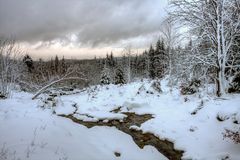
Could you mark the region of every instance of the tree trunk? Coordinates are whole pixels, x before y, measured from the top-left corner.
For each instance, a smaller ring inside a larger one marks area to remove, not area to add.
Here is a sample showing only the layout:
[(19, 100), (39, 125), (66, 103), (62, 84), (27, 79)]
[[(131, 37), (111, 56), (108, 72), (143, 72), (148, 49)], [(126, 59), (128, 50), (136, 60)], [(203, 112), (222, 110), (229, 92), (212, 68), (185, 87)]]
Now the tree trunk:
[(216, 94), (219, 98), (221, 95), (220, 88), (220, 84), (218, 79), (215, 80), (216, 82), (215, 81), (216, 85)]
[(45, 91), (46, 91), (46, 89), (52, 86), (57, 83), (64, 81), (71, 80), (76, 80), (83, 81), (87, 82), (87, 79), (76, 77), (68, 77), (70, 78), (65, 78), (59, 79), (55, 81), (54, 81), (47, 85), (43, 87), (38, 91), (36, 93), (32, 98), (32, 100), (36, 99), (39, 95)]
[(218, 76), (217, 74), (218, 79), (216, 81), (216, 89), (217, 89), (216, 93), (218, 97), (219, 97), (226, 94), (226, 82), (224, 70), (220, 68), (219, 70), (218, 68)]

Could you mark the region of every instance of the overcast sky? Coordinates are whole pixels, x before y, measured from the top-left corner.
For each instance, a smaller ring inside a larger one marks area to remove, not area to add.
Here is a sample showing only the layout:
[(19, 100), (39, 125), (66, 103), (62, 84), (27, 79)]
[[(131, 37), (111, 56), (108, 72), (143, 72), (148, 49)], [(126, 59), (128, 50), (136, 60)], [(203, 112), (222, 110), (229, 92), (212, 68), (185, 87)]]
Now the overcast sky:
[(34, 57), (51, 57), (58, 53), (61, 56), (76, 58), (90, 58), (94, 56), (101, 56), (111, 51), (118, 53), (125, 47), (129, 45), (140, 50), (149, 45), (153, 40), (157, 38), (162, 18), (165, 14), (165, 8), (167, 4), (167, 0), (0, 0), (0, 36), (8, 37), (12, 36)]

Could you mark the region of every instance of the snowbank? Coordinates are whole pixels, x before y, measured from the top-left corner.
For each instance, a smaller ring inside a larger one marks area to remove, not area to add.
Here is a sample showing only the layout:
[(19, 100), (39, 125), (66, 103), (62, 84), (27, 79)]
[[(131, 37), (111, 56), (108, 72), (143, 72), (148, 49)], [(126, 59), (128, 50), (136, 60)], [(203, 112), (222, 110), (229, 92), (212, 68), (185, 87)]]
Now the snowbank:
[[(154, 118), (144, 123), (139, 127), (133, 126), (130, 128), (152, 133), (162, 139), (167, 139), (175, 143), (175, 148), (185, 150), (183, 158), (188, 159), (220, 159), (229, 157), (229, 159), (238, 160), (240, 156), (239, 144), (235, 144), (229, 139), (224, 139), (223, 136), (225, 129), (239, 129), (239, 123), (232, 123), (240, 120), (240, 94), (230, 95), (220, 99), (204, 92), (188, 96), (182, 96), (176, 88), (170, 90), (165, 80), (161, 82), (162, 93), (155, 92), (151, 87), (151, 83), (147, 81), (141, 82), (136, 82), (126, 85), (118, 86), (114, 85), (102, 86), (94, 86), (78, 94), (62, 96), (58, 97), (57, 104), (54, 110), (57, 114), (69, 114), (74, 112), (74, 117), (87, 121), (92, 121), (116, 119), (121, 120), (126, 116), (121, 112), (134, 112), (137, 114), (144, 114), (148, 113), (153, 114)], [(42, 110), (36, 107), (40, 102), (31, 100), (30, 95), (19, 93), (13, 99), (0, 101), (0, 131), (0, 145), (6, 144), (4, 148), (10, 148), (11, 151), (17, 151), (17, 155), (25, 156), (30, 147), (31, 155), (36, 157), (41, 153), (46, 153), (44, 158), (49, 156), (62, 157), (66, 156), (73, 159), (80, 155), (80, 157), (90, 159), (112, 159), (116, 158), (112, 152), (119, 151), (123, 154), (119, 159), (152, 159), (161, 159), (162, 157), (156, 150), (150, 147), (140, 150), (133, 142), (129, 136), (120, 132), (114, 128), (102, 127), (96, 127), (89, 129), (73, 123), (67, 120), (50, 114), (53, 112), (46, 110)], [(35, 139), (35, 141), (33, 147), (31, 147), (31, 142)], [(218, 117), (223, 117), (220, 122)], [(40, 149), (31, 149), (35, 147)], [(35, 131), (37, 129), (34, 139)]]

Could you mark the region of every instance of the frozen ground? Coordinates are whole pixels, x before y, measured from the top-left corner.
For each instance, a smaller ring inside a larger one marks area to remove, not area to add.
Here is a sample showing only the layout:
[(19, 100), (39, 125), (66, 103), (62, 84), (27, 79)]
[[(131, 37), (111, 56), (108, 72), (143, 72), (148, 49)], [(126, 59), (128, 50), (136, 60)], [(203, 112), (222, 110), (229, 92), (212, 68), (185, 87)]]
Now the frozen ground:
[[(23, 93), (15, 93), (11, 99), (4, 100), (0, 100), (0, 159), (15, 159), (19, 158), (24, 159), (57, 159), (68, 159), (72, 160), (87, 159), (95, 160), (100, 159), (120, 159), (124, 160), (155, 159), (165, 159), (154, 147), (147, 146), (143, 149), (139, 149), (134, 143), (130, 136), (112, 127), (96, 127), (89, 129), (83, 126), (78, 125), (67, 119), (55, 115), (57, 114), (68, 114), (76, 111), (75, 116), (76, 118), (87, 121), (93, 121), (115, 119), (121, 120), (126, 116), (121, 111), (133, 112), (140, 114), (148, 113), (153, 114), (154, 118), (142, 124), (139, 129), (145, 132), (150, 132), (162, 139), (167, 139), (174, 142), (176, 148), (184, 151), (183, 159), (222, 159), (226, 158), (234, 160), (238, 160), (240, 156), (240, 144), (235, 144), (229, 139), (223, 139), (223, 134), (226, 129), (239, 130), (240, 124), (232, 122), (240, 122), (240, 95), (229, 95), (220, 99), (215, 97), (210, 93), (203, 92), (190, 96), (184, 96), (180, 95), (177, 89), (173, 89), (171, 93), (164, 80), (162, 83), (163, 93), (158, 93), (151, 87), (149, 82), (136, 82), (122, 86), (96, 86), (89, 88), (85, 91), (77, 94), (58, 97), (54, 99), (56, 106), (54, 109), (42, 109), (41, 106), (48, 108), (48, 104), (43, 103), (45, 96), (37, 100), (31, 100), (31, 94)], [(119, 113), (110, 112), (118, 107), (122, 107)], [(114, 152), (122, 153), (120, 157), (115, 157)], [(219, 121), (216, 117), (220, 117), (224, 121)]]
[[(69, 120), (53, 115), (51, 110), (35, 107), (38, 105), (38, 101), (31, 101), (31, 95), (23, 93), (19, 93), (14, 95), (12, 99), (0, 101), (0, 160), (24, 160), (28, 159), (35, 160), (41, 160), (45, 159), (58, 160), (105, 160), (119, 159), (128, 160), (139, 159), (143, 160), (148, 159), (165, 159), (155, 148), (148, 146), (143, 149), (138, 148), (129, 135), (123, 133), (115, 128), (105, 127), (96, 127), (89, 129), (83, 126), (74, 124)], [(115, 157), (114, 152), (121, 153), (120, 157)]]

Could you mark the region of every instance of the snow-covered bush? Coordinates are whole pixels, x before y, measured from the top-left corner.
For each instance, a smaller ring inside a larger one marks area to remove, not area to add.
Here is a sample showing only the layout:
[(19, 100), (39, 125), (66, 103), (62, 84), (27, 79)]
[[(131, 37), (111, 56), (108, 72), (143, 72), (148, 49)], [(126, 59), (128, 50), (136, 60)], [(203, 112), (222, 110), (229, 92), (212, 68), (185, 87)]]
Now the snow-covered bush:
[(233, 79), (231, 83), (230, 82), (230, 86), (228, 90), (229, 93), (237, 93), (235, 92), (240, 93), (240, 72), (236, 74)]
[(100, 89), (98, 86), (92, 86), (94, 87), (90, 87), (87, 89), (88, 99), (91, 100), (92, 98), (96, 98), (96, 97)]
[(14, 85), (16, 81), (20, 76), (22, 67), (22, 62), (19, 60), (22, 53), (18, 46), (15, 43), (15, 41), (6, 39), (1, 39), (0, 37), (0, 97), (5, 98), (9, 96)]
[(163, 92), (162, 91), (160, 81), (153, 81), (152, 85), (151, 83), (151, 88), (152, 88), (159, 93)]
[(105, 73), (104, 72), (101, 76), (100, 83), (102, 85), (106, 85), (110, 84), (110, 80), (109, 76)]
[(143, 92), (146, 92), (146, 88), (143, 83), (139, 88), (137, 92), (137, 94), (139, 94)]
[(107, 85), (111, 83), (110, 74), (110, 70), (108, 68), (104, 67), (104, 68), (101, 75), (100, 82), (101, 85)]
[(192, 79), (194, 80), (190, 81), (190, 83), (182, 85), (181, 85), (180, 89), (181, 87), (181, 94), (184, 95), (190, 95), (195, 93), (198, 92), (199, 88), (201, 84), (201, 81), (196, 79)]

